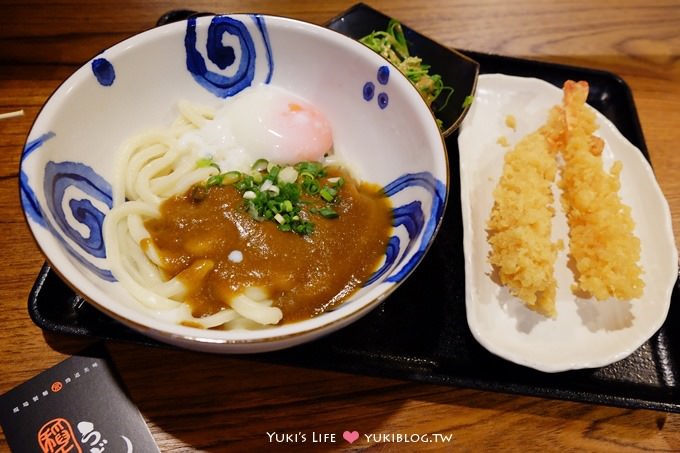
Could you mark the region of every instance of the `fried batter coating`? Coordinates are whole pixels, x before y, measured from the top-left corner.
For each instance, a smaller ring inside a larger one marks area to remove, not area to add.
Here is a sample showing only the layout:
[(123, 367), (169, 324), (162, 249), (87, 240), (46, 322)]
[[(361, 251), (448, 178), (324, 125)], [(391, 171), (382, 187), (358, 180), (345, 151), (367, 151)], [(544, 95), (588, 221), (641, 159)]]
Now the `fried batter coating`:
[(550, 317), (556, 317), (555, 300), (557, 284), (554, 275), (554, 267), (558, 250), (562, 247), (561, 241), (551, 242), (552, 220), (554, 216), (552, 187), (558, 167), (558, 155), (562, 158), (558, 187), (562, 190), (561, 202), (569, 227), (569, 253), (576, 282), (571, 288), (575, 294), (600, 300), (611, 298), (626, 300), (640, 297), (644, 290), (640, 264), (641, 242), (635, 235), (631, 209), (622, 202), (619, 195), (622, 164), (617, 160), (608, 172), (603, 169), (602, 153), (605, 143), (594, 134), (597, 129), (595, 112), (586, 105), (589, 88), (587, 82), (566, 81), (563, 88), (563, 102), (550, 110), (545, 124), (538, 130), (524, 137), (505, 157), (502, 175), (493, 193), (494, 203), (487, 226), (490, 249), (489, 260), (500, 282), (531, 309)]
[(562, 150), (563, 163), (559, 185), (562, 191), (562, 206), (566, 214), (569, 227), (569, 249), (574, 268), (576, 282), (571, 289), (576, 293), (585, 293), (599, 300), (614, 298), (625, 300), (641, 297), (645, 283), (641, 279), (642, 269), (638, 264), (641, 252), (640, 240), (634, 235), (634, 225), (630, 207), (623, 204), (618, 194), (620, 187), (621, 162), (616, 161), (608, 173), (604, 170), (601, 156), (604, 144), (600, 138), (593, 135), (597, 128), (594, 112), (585, 105), (589, 88), (586, 82), (567, 81), (564, 86), (563, 96), (566, 124), (566, 142)]
[(488, 241), (491, 247), (489, 259), (501, 283), (507, 287), (511, 293), (522, 300), (530, 308), (549, 317), (555, 317), (556, 281), (554, 275), (554, 265), (559, 245), (551, 242), (551, 225), (554, 214), (552, 186), (557, 170), (556, 159), (544, 134), (538, 131), (525, 137), (505, 156), (503, 173), (493, 194), (495, 200), (488, 223)]

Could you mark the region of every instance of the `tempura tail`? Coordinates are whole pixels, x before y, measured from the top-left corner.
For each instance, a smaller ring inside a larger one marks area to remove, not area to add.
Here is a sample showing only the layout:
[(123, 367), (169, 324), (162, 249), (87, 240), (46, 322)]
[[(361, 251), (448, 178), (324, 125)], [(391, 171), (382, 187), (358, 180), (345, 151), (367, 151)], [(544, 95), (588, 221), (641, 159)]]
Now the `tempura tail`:
[(566, 123), (566, 143), (562, 151), (564, 163), (561, 170), (562, 205), (567, 217), (569, 228), (569, 245), (571, 258), (575, 269), (576, 284), (571, 287), (575, 293), (583, 292), (602, 300), (610, 298), (629, 299), (640, 297), (643, 293), (644, 283), (641, 278), (642, 270), (639, 264), (641, 250), (640, 241), (634, 234), (634, 225), (630, 207), (623, 204), (619, 196), (621, 163), (617, 161), (608, 173), (604, 170), (601, 155), (604, 145), (601, 139), (593, 135), (597, 128), (594, 112), (585, 105), (589, 87), (587, 83), (569, 81), (564, 84), (564, 104)]
[(556, 284), (554, 269), (558, 245), (551, 242), (551, 227), (554, 214), (552, 186), (557, 171), (556, 158), (546, 134), (537, 131), (523, 138), (505, 157), (503, 172), (493, 195), (495, 200), (488, 223), (488, 241), (491, 247), (489, 261), (494, 268), (501, 283), (507, 287), (512, 294), (520, 298), (529, 308), (553, 318), (556, 314), (555, 306)]

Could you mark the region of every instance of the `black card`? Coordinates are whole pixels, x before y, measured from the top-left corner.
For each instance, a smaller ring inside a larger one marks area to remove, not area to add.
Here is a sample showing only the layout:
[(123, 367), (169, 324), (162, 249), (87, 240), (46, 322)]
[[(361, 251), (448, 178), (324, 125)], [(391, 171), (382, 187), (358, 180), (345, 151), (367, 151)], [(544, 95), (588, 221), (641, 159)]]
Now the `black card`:
[(74, 356), (20, 385), (0, 397), (0, 422), (9, 445), (13, 452), (60, 453), (64, 452), (79, 453), (154, 452), (159, 451), (140, 412), (127, 396), (120, 384), (114, 369), (103, 348), (99, 347), (82, 355)]

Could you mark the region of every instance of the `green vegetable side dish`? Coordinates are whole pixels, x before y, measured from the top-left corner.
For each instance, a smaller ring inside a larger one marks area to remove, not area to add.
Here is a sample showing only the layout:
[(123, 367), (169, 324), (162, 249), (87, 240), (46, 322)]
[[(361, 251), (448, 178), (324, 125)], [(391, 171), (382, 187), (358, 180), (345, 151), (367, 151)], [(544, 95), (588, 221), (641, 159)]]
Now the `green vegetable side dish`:
[[(327, 168), (318, 162), (301, 162), (291, 166), (282, 166), (270, 163), (264, 159), (259, 159), (253, 164), (250, 173), (244, 173), (237, 171), (221, 172), (208, 178), (204, 183), (197, 184), (192, 188), (191, 197), (197, 202), (206, 197), (210, 188), (231, 185), (241, 193), (244, 201), (243, 208), (257, 221), (272, 221), (276, 223), (279, 230), (304, 235), (311, 234), (314, 230), (313, 215), (331, 219), (339, 216), (333, 206), (337, 203), (340, 189), (344, 183), (343, 177), (327, 177)], [(210, 159), (202, 159), (197, 162), (197, 167), (214, 167), (220, 171), (219, 166)]]
[[(430, 65), (424, 64), (419, 56), (411, 56), (401, 23), (391, 18), (385, 31), (375, 31), (363, 37), (359, 41), (385, 58), (402, 72), (416, 87), (427, 104), (433, 111), (438, 112), (444, 109), (448, 103), (454, 89), (444, 84), (440, 75), (429, 73)], [(437, 108), (433, 108), (433, 103), (441, 96), (446, 96)], [(464, 102), (463, 108), (467, 107), (472, 101), (472, 96), (467, 96)], [(442, 126), (441, 121), (437, 119), (438, 125)]]

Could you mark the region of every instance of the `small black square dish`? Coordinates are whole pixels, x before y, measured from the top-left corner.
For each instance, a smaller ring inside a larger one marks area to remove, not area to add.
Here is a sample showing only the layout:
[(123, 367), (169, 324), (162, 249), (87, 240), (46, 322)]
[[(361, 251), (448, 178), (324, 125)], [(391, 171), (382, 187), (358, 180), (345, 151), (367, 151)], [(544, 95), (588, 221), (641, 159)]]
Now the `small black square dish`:
[[(479, 66), (475, 60), (457, 50), (446, 47), (412, 29), (398, 20), (397, 24), (401, 27), (409, 57), (421, 58), (423, 67), (429, 66), (428, 73), (433, 79), (440, 75), (444, 87), (449, 87), (452, 91), (446, 88), (441, 93), (430, 105), (435, 116), (440, 122), (440, 127), (444, 136), (447, 137), (456, 131), (465, 117), (475, 92)], [(364, 4), (360, 3), (329, 21), (326, 26), (356, 40), (360, 40), (376, 32), (386, 33), (393, 19)]]
[[(280, 351), (242, 357), (244, 359), (421, 382), (632, 408), (643, 408), (680, 413), (680, 330), (671, 327), (680, 323), (680, 282), (675, 284), (670, 310), (663, 327), (636, 351), (624, 359), (605, 367), (552, 373), (545, 373), (512, 363), (490, 353), (475, 340), (466, 323), (463, 229), (461, 211), (457, 132), (446, 137), (450, 167), (450, 194), (440, 231), (426, 256), (408, 280), (384, 302), (356, 323), (314, 342)], [(559, 86), (568, 79), (589, 81), (592, 95), (587, 101), (605, 116), (649, 159), (630, 89), (622, 79), (609, 72), (462, 50), (457, 52), (478, 63), (480, 73), (503, 73), (511, 75), (536, 77)], [(46, 331), (124, 341), (157, 346), (156, 342), (133, 331), (98, 311), (72, 291), (46, 263), (37, 279), (29, 298), (28, 309), (33, 321)], [(331, 19), (327, 26), (356, 39), (386, 26), (390, 18), (362, 3)], [(443, 75), (454, 74), (446, 83), (456, 87), (450, 103), (462, 105), (464, 98), (474, 92), (477, 71), (475, 63), (452, 67), (441, 67), (435, 54), (424, 52), (418, 56), (432, 63), (432, 71)], [(188, 17), (196, 12), (185, 10), (162, 16), (159, 25)], [(416, 46), (421, 37), (405, 28), (406, 38)]]

